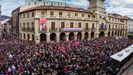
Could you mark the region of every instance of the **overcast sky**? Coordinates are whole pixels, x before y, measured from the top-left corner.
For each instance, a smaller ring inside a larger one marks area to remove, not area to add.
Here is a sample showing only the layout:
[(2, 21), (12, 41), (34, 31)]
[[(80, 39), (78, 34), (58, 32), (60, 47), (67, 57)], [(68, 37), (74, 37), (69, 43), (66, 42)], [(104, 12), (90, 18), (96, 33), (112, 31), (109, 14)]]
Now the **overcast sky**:
[[(107, 12), (112, 13), (116, 13), (126, 16), (133, 18), (133, 0), (106, 0), (105, 4)], [(3, 15), (7, 15), (10, 16), (11, 15), (11, 11), (20, 6), (24, 4), (25, 0), (0, 0), (0, 5), (2, 5), (2, 13)], [(68, 1), (73, 1), (73, 4), (75, 4), (79, 7), (84, 7), (82, 8), (88, 7), (87, 0), (70, 0)]]

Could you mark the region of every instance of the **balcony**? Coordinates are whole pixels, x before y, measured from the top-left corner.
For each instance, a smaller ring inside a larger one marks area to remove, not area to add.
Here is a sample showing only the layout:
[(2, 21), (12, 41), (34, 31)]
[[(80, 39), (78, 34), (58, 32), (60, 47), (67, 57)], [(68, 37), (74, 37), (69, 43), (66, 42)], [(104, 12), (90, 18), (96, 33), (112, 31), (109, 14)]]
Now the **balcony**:
[(112, 28), (112, 31), (116, 30), (114, 29), (116, 28)]
[(111, 31), (113, 29), (110, 28), (107, 30)]
[(63, 18), (63, 16), (61, 15), (59, 15), (59, 18)]
[(90, 28), (85, 28), (84, 31), (86, 32), (90, 31)]
[(51, 15), (50, 14), (50, 18), (57, 18), (55, 16)]
[(43, 30), (40, 30), (41, 33), (46, 33), (47, 31), (47, 29)]
[(50, 33), (55, 32), (59, 31), (58, 30), (57, 28), (53, 29), (49, 29), (49, 31)]
[(107, 30), (107, 26), (103, 24), (102, 24), (99, 29), (99, 31), (106, 31)]
[(34, 29), (30, 28), (22, 28), (22, 31), (29, 32), (34, 32)]
[(97, 29), (95, 28), (91, 28), (91, 31), (95, 32)]

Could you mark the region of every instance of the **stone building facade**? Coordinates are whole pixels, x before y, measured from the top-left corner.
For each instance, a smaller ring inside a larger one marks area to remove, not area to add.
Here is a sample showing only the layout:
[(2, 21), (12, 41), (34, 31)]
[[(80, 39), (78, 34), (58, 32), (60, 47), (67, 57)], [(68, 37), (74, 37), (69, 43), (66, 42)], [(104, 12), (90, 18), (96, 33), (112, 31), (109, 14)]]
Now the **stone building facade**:
[(11, 32), (13, 33), (11, 34), (18, 35), (19, 35), (19, 17), (18, 13), (20, 12), (20, 7), (16, 8), (16, 9), (12, 11), (11, 16), (11, 21), (12, 29), (11, 27), (12, 31)]
[[(34, 6), (32, 1), (32, 5), (30, 8), (30, 3), (28, 3), (29, 7), (27, 8), (24, 6), (23, 5), (20, 9), (19, 16), (19, 29), (20, 35), (19, 33), (19, 38), (23, 40), (31, 40), (37, 42), (35, 43), (39, 43), (43, 41), (49, 42), (52, 41), (56, 41), (58, 42), (62, 40), (68, 41), (70, 40), (74, 40), (93, 39), (98, 37), (107, 36), (127, 36), (127, 18), (118, 14), (112, 13), (108, 13), (105, 11), (104, 4), (104, 0), (92, 0), (88, 2), (90, 6), (87, 10), (79, 8), (72, 7), (65, 4), (60, 3), (56, 2), (43, 2), (43, 4), (40, 3), (40, 5), (36, 2), (34, 2)], [(40, 27), (41, 26), (40, 22), (43, 18), (45, 20), (44, 22), (46, 23), (43, 23), (45, 27), (41, 32)]]

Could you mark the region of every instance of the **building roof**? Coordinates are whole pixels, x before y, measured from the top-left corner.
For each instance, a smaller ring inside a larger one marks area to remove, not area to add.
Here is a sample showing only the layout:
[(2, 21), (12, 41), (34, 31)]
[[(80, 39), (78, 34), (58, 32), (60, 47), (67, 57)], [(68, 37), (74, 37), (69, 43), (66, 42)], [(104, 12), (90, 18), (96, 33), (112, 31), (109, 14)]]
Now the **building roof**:
[(86, 9), (72, 7), (66, 6), (51, 6), (53, 5), (47, 6), (43, 5), (41, 6), (40, 6), (29, 8), (25, 10), (20, 12), (21, 13), (32, 11), (37, 10), (56, 10), (69, 11), (81, 12), (86, 13), (92, 13), (88, 10), (84, 10)]
[(14, 9), (11, 14), (13, 14), (15, 12), (19, 12), (20, 11), (20, 7), (19, 7), (15, 9)]
[(1, 24), (4, 24), (8, 22), (9, 20), (10, 22), (10, 19), (6, 19), (2, 21), (1, 20)]
[(115, 13), (108, 13), (108, 16), (111, 17), (119, 19), (129, 19), (125, 16), (123, 16), (119, 14)]
[(128, 17), (128, 20), (133, 21), (133, 19)]

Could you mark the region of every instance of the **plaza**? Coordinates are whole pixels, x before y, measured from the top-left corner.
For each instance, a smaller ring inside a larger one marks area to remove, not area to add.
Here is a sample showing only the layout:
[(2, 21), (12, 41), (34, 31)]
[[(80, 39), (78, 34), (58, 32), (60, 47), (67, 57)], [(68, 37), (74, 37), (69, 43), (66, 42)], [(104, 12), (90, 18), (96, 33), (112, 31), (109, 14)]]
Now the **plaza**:
[[(86, 0), (86, 4), (90, 5), (87, 8), (83, 7), (77, 7), (82, 4), (83, 0), (78, 0), (78, 3), (73, 0), (26, 0), (19, 3), (25, 3), (20, 6), (18, 1), (12, 1), (19, 6), (14, 9), (12, 9), (11, 16), (10, 20), (4, 20), (1, 24), (2, 28), (7, 35), (1, 38), (0, 43), (0, 75), (128, 75), (132, 74), (133, 60), (132, 62), (133, 56), (133, 39), (129, 38), (127, 35), (132, 32), (132, 24), (133, 20), (126, 16), (121, 15), (117, 13), (111, 13), (107, 12), (104, 4), (106, 4), (107, 0)], [(2, 4), (2, 13), (6, 13), (3, 9), (6, 4), (6, 1), (5, 4)], [(9, 5), (8, 1), (7, 2)]]

